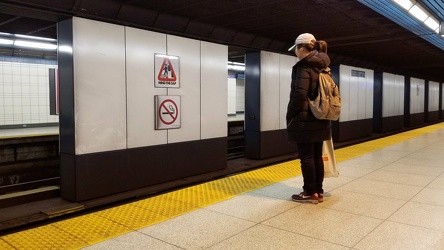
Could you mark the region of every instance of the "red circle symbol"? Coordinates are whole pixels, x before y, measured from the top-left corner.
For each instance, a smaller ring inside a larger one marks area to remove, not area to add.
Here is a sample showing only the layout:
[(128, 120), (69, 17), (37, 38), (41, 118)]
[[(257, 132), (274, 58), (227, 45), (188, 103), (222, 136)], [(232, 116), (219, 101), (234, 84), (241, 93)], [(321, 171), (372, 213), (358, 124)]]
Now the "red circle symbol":
[[(164, 124), (169, 125), (173, 124), (176, 120), (179, 112), (176, 103), (172, 100), (170, 99), (166, 99), (161, 103), (159, 107), (158, 114), (160, 119)], [(170, 120), (171, 117), (171, 122)]]

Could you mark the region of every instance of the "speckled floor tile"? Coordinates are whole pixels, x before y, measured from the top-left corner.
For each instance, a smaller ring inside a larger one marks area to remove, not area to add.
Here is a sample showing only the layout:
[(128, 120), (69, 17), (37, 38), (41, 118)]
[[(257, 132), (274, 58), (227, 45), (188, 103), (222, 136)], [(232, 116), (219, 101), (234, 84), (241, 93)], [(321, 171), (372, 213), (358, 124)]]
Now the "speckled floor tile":
[(326, 241), (348, 247), (352, 247), (368, 234), (376, 228), (383, 220), (328, 209), (323, 208), (319, 206), (311, 204), (303, 204), (262, 223), (276, 228)]
[(396, 250), (400, 249), (423, 250), (439, 250), (444, 249), (444, 233), (434, 230), (397, 223), (386, 221), (367, 236), (354, 247), (354, 249), (365, 250), (370, 250), (391, 249)]
[(212, 250), (244, 250), (248, 249), (261, 250), (269, 250), (273, 249), (286, 250), (304, 250), (308, 249), (327, 250), (345, 250), (350, 248), (343, 246), (323, 241), (310, 237), (305, 236), (271, 227), (263, 225), (258, 225), (244, 231), (237, 235), (221, 242), (207, 249)]

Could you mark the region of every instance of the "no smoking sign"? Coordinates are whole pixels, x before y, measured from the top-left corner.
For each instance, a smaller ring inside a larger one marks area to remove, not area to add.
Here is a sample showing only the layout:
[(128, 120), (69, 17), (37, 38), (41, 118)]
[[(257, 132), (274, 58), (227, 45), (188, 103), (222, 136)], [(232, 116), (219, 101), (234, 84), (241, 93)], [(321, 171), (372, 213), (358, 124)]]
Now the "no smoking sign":
[(180, 96), (155, 96), (156, 116), (156, 129), (173, 129), (180, 128), (181, 124), (180, 123)]

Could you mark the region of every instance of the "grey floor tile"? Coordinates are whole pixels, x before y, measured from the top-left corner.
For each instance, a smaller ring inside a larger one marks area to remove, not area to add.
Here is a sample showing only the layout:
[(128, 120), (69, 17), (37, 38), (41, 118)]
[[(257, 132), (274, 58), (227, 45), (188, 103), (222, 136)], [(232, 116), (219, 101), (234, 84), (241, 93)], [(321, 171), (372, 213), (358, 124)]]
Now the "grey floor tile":
[(403, 164), (396, 162), (391, 164), (390, 164), (380, 169), (380, 170), (396, 172), (401, 173), (405, 173), (423, 175), (435, 176), (435, 177), (440, 175), (444, 173), (444, 169), (439, 167), (430, 167), (418, 165)]
[(221, 213), (232, 216), (238, 218), (244, 219), (255, 222), (261, 222), (277, 215), (292, 208), (300, 204), (290, 201), (290, 196), (286, 197), (286, 199), (280, 199), (264, 196), (254, 193), (247, 193), (219, 203), (205, 207), (205, 209)]
[(385, 166), (390, 163), (383, 161), (375, 161), (371, 159), (370, 159), (365, 155), (345, 161), (339, 163), (339, 170), (350, 167), (357, 168), (371, 169), (376, 170), (381, 168)]
[(361, 216), (323, 208), (319, 206), (310, 204), (303, 204), (268, 220), (262, 223), (273, 227), (325, 241), (338, 244), (343, 246), (352, 247), (380, 224), (383, 220)]
[(422, 187), (409, 185), (386, 182), (371, 180), (359, 179), (354, 181), (339, 188), (339, 189), (352, 192), (367, 194), (383, 197), (403, 200), (408, 201), (421, 191)]
[(414, 250), (440, 250), (444, 249), (444, 233), (434, 230), (397, 223), (386, 221), (372, 232), (354, 247), (354, 249), (367, 250), (378, 250), (382, 249), (393, 250), (397, 250), (401, 249), (405, 250), (409, 249)]
[(330, 191), (338, 188), (354, 181), (357, 179), (353, 177), (343, 176), (342, 175), (340, 171), (340, 175), (341, 176), (337, 177), (324, 178), (323, 187), (325, 192), (329, 192)]
[[(340, 171), (340, 175), (341, 176), (337, 177), (324, 178), (323, 186), (324, 192), (330, 192), (330, 191), (340, 187), (355, 180), (356, 180), (356, 177), (342, 176), (341, 172)], [(294, 187), (292, 194), (294, 194), (299, 193), (303, 191), (303, 181), (302, 177), (300, 178), (292, 178), (285, 181), (283, 182), (287, 185)]]
[(402, 159), (411, 154), (411, 152), (401, 151), (397, 151), (391, 150), (393, 151), (385, 150), (380, 150), (372, 152), (371, 152), (362, 156), (358, 157), (358, 159), (369, 160), (373, 161), (374, 162), (394, 162), (398, 160)]
[(182, 248), (189, 249), (203, 249), (213, 245), (223, 240), (233, 236), (246, 229), (255, 225), (255, 223), (204, 209), (200, 209), (146, 228), (138, 230), (139, 231), (152, 237)]
[(381, 170), (377, 170), (361, 178), (364, 179), (382, 181), (387, 182), (418, 186), (423, 187), (427, 186), (432, 181), (437, 177), (432, 176), (416, 174), (404, 173), (388, 171)]
[(375, 169), (360, 167), (349, 167), (343, 166), (341, 165), (340, 169), (339, 167), (340, 177), (345, 177), (343, 176), (358, 178), (366, 175), (374, 171), (375, 171)]
[(300, 183), (287, 181), (283, 181), (272, 185), (255, 190), (250, 193), (261, 195), (274, 198), (284, 200), (289, 200), (292, 194), (299, 191), (300, 192), (302, 191), (301, 186), (302, 186)]
[(269, 250), (273, 249), (286, 250), (304, 250), (308, 249), (325, 250), (345, 250), (350, 248), (323, 241), (310, 237), (304, 236), (264, 225), (257, 225), (242, 232), (233, 237), (223, 241), (207, 249), (212, 250), (244, 250), (248, 249), (261, 250)]
[(442, 150), (444, 147), (444, 143), (438, 143), (440, 142), (433, 144), (422, 149), (417, 151), (416, 153), (419, 154), (424, 154), (424, 157), (435, 159), (439, 160), (440, 158), (438, 157), (442, 155)]
[(396, 163), (410, 165), (424, 166), (429, 167), (444, 168), (444, 164), (440, 161), (433, 159), (424, 159), (413, 156), (408, 156), (404, 158), (396, 162)]
[(437, 230), (444, 232), (444, 207), (440, 206), (433, 205), (415, 202), (409, 202), (402, 207), (388, 219), (390, 221), (402, 223), (415, 226)]
[(444, 173), (442, 174), (441, 175), (441, 176), (432, 181), (427, 187), (439, 189), (444, 189)]
[(165, 250), (178, 250), (183, 248), (177, 247), (159, 240), (155, 239), (151, 237), (136, 231), (137, 232), (132, 232), (97, 244), (84, 248), (86, 250), (130, 250), (139, 249), (156, 250), (160, 249)]
[(303, 177), (302, 175), (298, 175), (300, 176), (293, 177), (286, 180), (283, 182), (296, 183), (303, 183)]
[(388, 146), (383, 149), (392, 150), (397, 150), (407, 152), (414, 152), (420, 150), (425, 147), (429, 145), (430, 144), (419, 143), (415, 143), (417, 142), (410, 140), (406, 140), (408, 141), (403, 141), (403, 142)]
[(444, 193), (441, 189), (429, 188), (424, 188), (421, 192), (416, 195), (411, 201), (417, 202), (434, 205), (440, 206), (444, 207)]
[(406, 203), (406, 201), (365, 194), (358, 193), (341, 190), (335, 190), (331, 192), (331, 197), (325, 197), (323, 202), (318, 205), (324, 208), (334, 209), (339, 211), (381, 219), (387, 219), (402, 206)]
[[(413, 153), (408, 157), (413, 157), (421, 159), (430, 160), (434, 160), (440, 162), (442, 159), (442, 152), (440, 152), (439, 153), (439, 149), (434, 148), (430, 147), (425, 148), (427, 149), (423, 149), (419, 151)], [(441, 150), (442, 151), (442, 148)]]

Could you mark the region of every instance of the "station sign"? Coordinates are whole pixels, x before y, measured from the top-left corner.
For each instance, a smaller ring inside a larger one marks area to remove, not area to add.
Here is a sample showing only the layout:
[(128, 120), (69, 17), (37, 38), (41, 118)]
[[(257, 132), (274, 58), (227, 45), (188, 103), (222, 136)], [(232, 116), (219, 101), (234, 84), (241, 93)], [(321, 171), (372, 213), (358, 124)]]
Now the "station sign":
[(159, 54), (155, 54), (155, 62), (154, 60), (155, 68), (155, 77), (154, 81), (155, 87), (161, 88), (180, 88), (180, 77), (179, 58), (178, 56), (174, 56)]
[(181, 127), (180, 116), (181, 115), (180, 108), (180, 96), (167, 96), (155, 95), (156, 119), (155, 117), (156, 125), (156, 130), (169, 129), (176, 129)]

